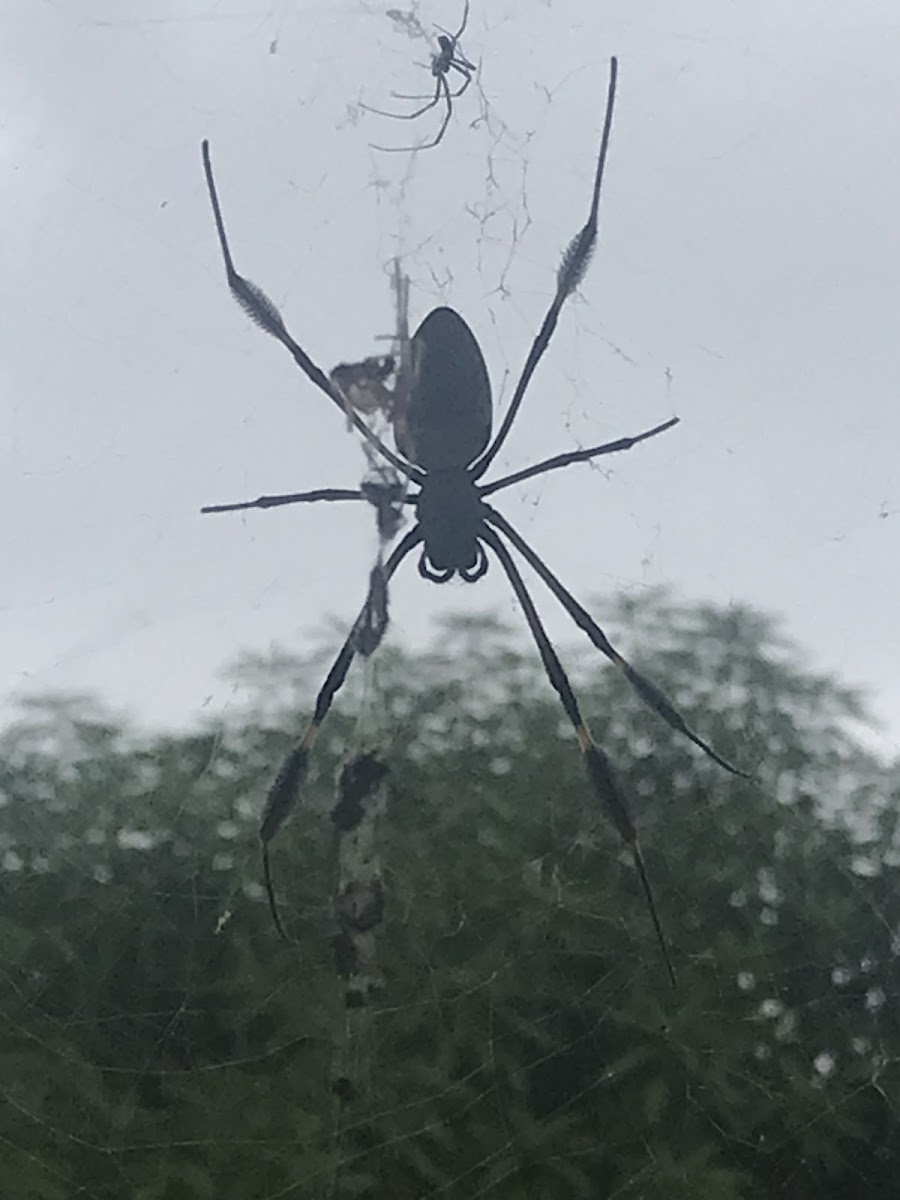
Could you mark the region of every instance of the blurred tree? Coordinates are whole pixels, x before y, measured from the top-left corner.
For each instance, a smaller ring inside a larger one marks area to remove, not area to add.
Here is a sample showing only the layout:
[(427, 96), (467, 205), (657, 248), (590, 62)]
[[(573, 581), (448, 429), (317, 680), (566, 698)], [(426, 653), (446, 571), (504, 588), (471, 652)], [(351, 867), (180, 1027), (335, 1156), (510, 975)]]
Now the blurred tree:
[[(897, 777), (862, 750), (853, 733), (866, 712), (853, 692), (807, 669), (770, 620), (746, 608), (683, 607), (656, 593), (609, 607), (609, 634), (626, 630), (642, 666), (722, 752), (757, 775), (752, 783), (729, 778), (640, 705), (620, 677), (579, 646), (570, 661), (595, 731), (631, 796), (682, 985), (671, 993), (631, 867), (604, 815), (594, 810), (569, 729), (536, 661), (497, 622), (456, 620), (443, 627), (435, 650), (417, 657), (386, 646), (326, 724), (305, 802), (272, 853), (285, 916), (298, 944), (286, 947), (273, 934), (258, 877), (256, 820), (270, 774), (313, 696), (319, 661), (243, 660), (237, 677), (254, 695), (246, 715), (180, 736), (141, 737), (82, 697), (35, 699), (0, 740), (0, 1163), (5, 1193), (19, 1197), (184, 1198), (428, 1196), (686, 1198), (894, 1196), (900, 1161), (897, 996)], [(388, 986), (372, 1010), (346, 1014), (328, 948), (327, 908), (332, 882), (331, 780), (357, 739), (353, 717), (364, 703), (394, 770), (383, 844), (389, 902), (379, 951)], [(348, 1074), (353, 1097), (335, 1098), (334, 1074)]]

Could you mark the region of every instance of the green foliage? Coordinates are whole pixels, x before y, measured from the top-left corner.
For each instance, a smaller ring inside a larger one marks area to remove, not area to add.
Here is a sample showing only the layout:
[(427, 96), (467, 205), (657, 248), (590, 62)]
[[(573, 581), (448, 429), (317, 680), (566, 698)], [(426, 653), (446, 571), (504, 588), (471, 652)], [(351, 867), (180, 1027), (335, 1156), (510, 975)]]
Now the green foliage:
[[(315, 693), (321, 662), (243, 661), (239, 676), (260, 695), (246, 719), (173, 736), (140, 737), (79, 696), (34, 701), (0, 740), (0, 1156), (4, 1194), (46, 1200), (75, 1196), (179, 1200), (296, 1197), (691, 1198), (894, 1196), (900, 1163), (897, 986), (898, 890), (895, 776), (862, 751), (851, 731), (866, 713), (853, 692), (807, 670), (770, 622), (750, 609), (678, 608), (660, 594), (618, 604), (607, 614), (609, 631), (641, 649), (637, 660), (720, 750), (756, 775), (753, 783), (728, 777), (642, 707), (618, 674), (579, 650), (571, 659), (586, 713), (632, 800), (681, 985), (671, 992), (631, 865), (589, 793), (568, 727), (537, 663), (497, 623), (455, 621), (442, 630), (438, 650), (417, 657), (386, 647), (326, 723), (303, 806), (273, 846), (273, 867), (294, 946), (275, 938), (258, 878), (256, 822), (272, 771)], [(372, 1009), (345, 1012), (329, 953), (327, 912), (335, 859), (328, 817), (335, 771), (355, 745), (361, 704), (393, 765), (391, 804), (381, 832), (388, 904), (378, 950), (388, 986)], [(354, 1096), (338, 1101), (331, 1084), (349, 1078)]]

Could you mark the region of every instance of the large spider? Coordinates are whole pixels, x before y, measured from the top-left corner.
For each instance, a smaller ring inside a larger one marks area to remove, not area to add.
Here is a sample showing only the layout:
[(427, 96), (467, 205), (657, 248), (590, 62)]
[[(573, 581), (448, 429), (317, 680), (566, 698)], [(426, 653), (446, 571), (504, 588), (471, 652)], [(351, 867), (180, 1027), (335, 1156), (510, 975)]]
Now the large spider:
[[(437, 37), (438, 52), (432, 55), (430, 69), (435, 81), (434, 94), (430, 97), (392, 92), (394, 98), (404, 100), (428, 100), (424, 105), (409, 113), (389, 112), (360, 103), (360, 107), (367, 111), (397, 119), (414, 120), (438, 105), (443, 96), (445, 104), (445, 111), (442, 123), (436, 135), (432, 140), (410, 146), (398, 146), (390, 147), (373, 144), (373, 148), (389, 152), (421, 150), (435, 147), (442, 139), (452, 115), (453, 100), (461, 96), (470, 85), (476, 66), (465, 58), (458, 44), (466, 26), (469, 10), (469, 0), (465, 0), (464, 14), (459, 28), (453, 35), (443, 32)], [(448, 79), (451, 70), (462, 76), (462, 82), (456, 91), (451, 90)]]
[[(618, 63), (612, 58), (604, 123), (587, 222), (566, 248), (558, 273), (556, 291), (531, 347), (508, 409), (493, 440), (491, 392), (485, 361), (475, 337), (461, 316), (446, 306), (429, 312), (411, 339), (409, 377), (394, 414), (395, 453), (370, 430), (357, 411), (289, 333), (269, 297), (235, 270), (226, 236), (206, 140), (201, 147), (207, 182), (230, 291), (250, 317), (286, 347), (303, 373), (343, 411), (370, 445), (418, 490), (399, 499), (415, 510), (416, 522), (371, 576), (367, 601), (320, 688), (310, 724), (284, 762), (268, 794), (260, 831), (268, 878), (268, 844), (286, 819), (306, 773), (309, 753), (357, 652), (371, 653), (387, 623), (387, 583), (412, 550), (421, 547), (418, 573), (434, 583), (445, 583), (455, 575), (472, 583), (488, 571), (488, 549), (499, 562), (520, 604), (547, 675), (573, 727), (594, 792), (630, 849), (673, 985), (674, 976), (640, 850), (635, 823), (610, 762), (590, 734), (569, 681), (548, 636), (507, 543), (523, 557), (597, 649), (622, 671), (641, 699), (718, 764), (735, 775), (747, 777), (692, 731), (666, 695), (620, 656), (597, 623), (504, 516), (486, 498), (514, 484), (569, 465), (628, 449), (677, 425), (677, 416), (640, 433), (588, 448), (559, 454), (485, 484), (480, 482), (506, 440), (534, 372), (549, 343), (564, 303), (584, 277), (596, 241), (599, 199), (612, 122)], [(205, 508), (205, 512), (271, 507), (312, 501), (377, 501), (370, 488), (327, 488)]]

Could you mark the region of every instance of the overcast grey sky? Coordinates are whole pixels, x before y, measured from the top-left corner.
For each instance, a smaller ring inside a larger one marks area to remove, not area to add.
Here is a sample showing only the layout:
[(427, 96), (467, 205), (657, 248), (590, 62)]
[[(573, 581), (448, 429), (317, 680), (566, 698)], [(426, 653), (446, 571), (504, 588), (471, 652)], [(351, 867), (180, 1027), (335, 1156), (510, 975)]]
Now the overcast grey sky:
[[(416, 156), (379, 154), (367, 144), (426, 137), (439, 113), (402, 123), (354, 110), (358, 101), (390, 106), (389, 92), (427, 89), (427, 44), (410, 39), (374, 0), (80, 0), (6, 0), (0, 20), (0, 217), (4, 302), (0, 310), (3, 524), (0, 654), (10, 694), (83, 686), (145, 718), (171, 723), (242, 700), (217, 671), (241, 650), (279, 645), (303, 651), (328, 616), (351, 622), (362, 596), (374, 544), (371, 512), (348, 505), (201, 518), (200, 505), (322, 485), (355, 486), (364, 460), (338, 413), (232, 302), (226, 288), (200, 166), (199, 141), (208, 135), (237, 266), (272, 295), (296, 336), (324, 368), (374, 352), (393, 321), (385, 268), (399, 249), (412, 280), (412, 322), (440, 302), (459, 309), (482, 342), (501, 407), (554, 287), (560, 253), (586, 214), (611, 53), (621, 60), (618, 102), (596, 260), (534, 381), (499, 470), (681, 417), (678, 429), (595, 470), (581, 466), (504, 493), (502, 508), (582, 599), (665, 582), (680, 599), (751, 603), (781, 616), (818, 665), (870, 690), (891, 752), (900, 734), (897, 591), (900, 574), (900, 327), (898, 239), (900, 13), (892, 0), (640, 3), (629, 0), (474, 0), (463, 48), (482, 67), (438, 147)], [(394, 634), (422, 640), (438, 612), (490, 610), (521, 620), (497, 567), (479, 585), (425, 585), (409, 566), (393, 586)], [(429, 0), (417, 9), (423, 26), (458, 24), (458, 0)], [(553, 636), (582, 650), (576, 633), (539, 588), (535, 592)], [(635, 651), (627, 629), (613, 630), (624, 652)]]

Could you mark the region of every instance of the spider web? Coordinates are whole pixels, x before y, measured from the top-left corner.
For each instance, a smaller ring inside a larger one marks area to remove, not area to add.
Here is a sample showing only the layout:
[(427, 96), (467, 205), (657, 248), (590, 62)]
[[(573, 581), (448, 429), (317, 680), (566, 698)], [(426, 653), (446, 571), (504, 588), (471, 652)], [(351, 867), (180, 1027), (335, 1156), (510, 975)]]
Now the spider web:
[[(410, 132), (358, 107), (429, 88), (435, 25), (458, 28), (458, 5), (116, 4), (23, 8), (5, 71), (6, 230), (14, 230), (2, 359), (10, 401), (4, 654), (11, 685), (0, 788), (3, 1074), (0, 1090), (0, 1168), (24, 1196), (261, 1196), (621, 1196), (892, 1195), (897, 1164), (895, 768), (899, 699), (893, 664), (896, 410), (883, 381), (896, 377), (889, 274), (896, 35), (890, 10), (873, 3), (845, 16), (759, 5), (754, 24), (700, 0), (679, 15), (625, 6), (474, 3), (462, 47), (481, 67), (434, 150), (380, 157), (368, 144)], [(682, 416), (679, 430), (602, 468), (576, 468), (504, 493), (501, 508), (633, 658), (673, 691), (701, 731), (758, 776), (746, 791), (665, 730), (592, 655), (536, 583), (533, 592), (593, 725), (631, 795), (681, 988), (671, 994), (628, 858), (591, 806), (577, 753), (498, 568), (476, 588), (427, 588), (410, 569), (392, 583), (390, 637), (342, 693), (317, 749), (304, 807), (273, 848), (276, 885), (296, 947), (281, 945), (268, 925), (254, 835), (267, 783), (359, 606), (378, 543), (375, 516), (332, 507), (200, 520), (200, 505), (304, 486), (355, 486), (371, 465), (329, 406), (229, 304), (203, 186), (198, 142), (210, 137), (236, 263), (268, 291), (323, 369), (389, 350), (393, 262), (409, 277), (412, 328), (438, 303), (465, 314), (489, 361), (498, 422), (553, 287), (561, 253), (585, 216), (610, 53), (623, 70), (596, 262), (566, 312), (495, 472)], [(373, 946), (383, 985), (365, 1006), (349, 1009), (332, 948), (338, 854), (331, 818), (339, 769), (373, 745), (392, 768), (375, 839), (387, 906)], [(759, 612), (781, 613), (804, 653), (793, 650)], [(846, 685), (864, 681), (881, 729)]]

